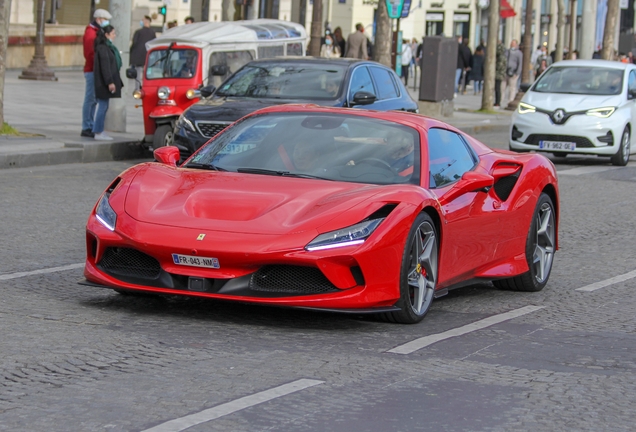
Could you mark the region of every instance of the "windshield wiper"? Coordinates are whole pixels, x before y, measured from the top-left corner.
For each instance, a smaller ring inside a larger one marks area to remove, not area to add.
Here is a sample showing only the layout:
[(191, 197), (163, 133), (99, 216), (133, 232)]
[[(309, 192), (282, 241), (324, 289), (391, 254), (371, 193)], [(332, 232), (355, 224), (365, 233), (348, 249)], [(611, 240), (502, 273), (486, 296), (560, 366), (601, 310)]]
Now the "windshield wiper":
[(276, 170), (272, 170), (259, 168), (238, 168), (236, 172), (243, 173), (259, 174), (268, 175), (283, 176), (287, 177), (304, 178), (315, 179), (328, 180), (332, 180), (330, 179), (314, 175), (299, 173), (295, 173), (287, 171)]
[(228, 171), (225, 169), (217, 166), (213, 164), (206, 164), (194, 162), (190, 162), (183, 167), (188, 168), (192, 168), (209, 170), (218, 171)]

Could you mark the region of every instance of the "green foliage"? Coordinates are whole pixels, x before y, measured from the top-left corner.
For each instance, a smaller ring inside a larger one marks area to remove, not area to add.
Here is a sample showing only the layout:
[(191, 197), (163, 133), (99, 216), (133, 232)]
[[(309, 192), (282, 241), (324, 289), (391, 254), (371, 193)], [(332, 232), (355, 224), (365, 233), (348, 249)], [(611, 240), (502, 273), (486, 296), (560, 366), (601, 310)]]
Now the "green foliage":
[(20, 135), (19, 131), (14, 128), (5, 122), (0, 129), (0, 135), (5, 135), (16, 136)]

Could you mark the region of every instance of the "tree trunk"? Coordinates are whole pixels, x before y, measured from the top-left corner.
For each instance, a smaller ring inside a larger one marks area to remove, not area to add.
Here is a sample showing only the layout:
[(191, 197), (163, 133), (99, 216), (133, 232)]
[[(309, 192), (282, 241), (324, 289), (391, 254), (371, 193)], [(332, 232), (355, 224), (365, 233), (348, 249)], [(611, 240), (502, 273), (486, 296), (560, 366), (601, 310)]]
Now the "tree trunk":
[(375, 43), (373, 53), (374, 60), (388, 67), (391, 67), (391, 56), (392, 34), (391, 21), (388, 15), (386, 1), (378, 1)]
[(523, 50), (522, 79), (521, 83), (530, 83), (531, 61), (531, 54), (533, 50), (532, 41), (532, 32), (533, 10), (533, 0), (526, 0), (525, 21), (525, 30), (523, 38)]
[(0, 0), (0, 129), (4, 123), (4, 88), (6, 65), (6, 56), (8, 40), (10, 10), (11, 0)]
[(565, 33), (564, 35), (565, 25), (565, 7), (564, 0), (557, 0), (557, 39), (555, 51), (555, 56), (554, 61), (557, 62), (563, 60), (563, 56)]
[(577, 4), (576, 0), (571, 0), (570, 5), (570, 29), (569, 44), (568, 59), (573, 59), (576, 43), (577, 11)]
[(484, 84), (482, 96), (482, 110), (493, 110), (494, 101), (496, 66), (496, 58), (500, 18), (499, 14), (500, 8), (499, 1), (490, 1), (488, 20), (488, 29), (487, 46), (484, 73)]
[(311, 28), (311, 38), (309, 48), (309, 55), (316, 57), (320, 56), (321, 43), (322, 33), (322, 0), (314, 0), (313, 5)]
[(601, 58), (607, 60), (614, 60), (614, 50), (616, 27), (618, 23), (619, 11), (619, 0), (607, 0), (607, 11), (603, 39), (603, 45), (601, 53)]

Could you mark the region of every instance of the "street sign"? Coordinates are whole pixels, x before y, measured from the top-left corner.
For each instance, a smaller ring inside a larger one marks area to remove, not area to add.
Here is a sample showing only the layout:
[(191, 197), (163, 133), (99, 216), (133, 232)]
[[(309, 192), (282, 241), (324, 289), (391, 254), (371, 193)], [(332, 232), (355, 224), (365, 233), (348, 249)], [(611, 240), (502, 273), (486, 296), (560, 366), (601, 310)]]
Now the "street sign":
[(387, 7), (388, 13), (389, 18), (394, 19), (400, 18), (401, 17), (404, 4), (404, 0), (386, 0)]
[(412, 0), (404, 0), (401, 16), (401, 18), (407, 18), (409, 14)]

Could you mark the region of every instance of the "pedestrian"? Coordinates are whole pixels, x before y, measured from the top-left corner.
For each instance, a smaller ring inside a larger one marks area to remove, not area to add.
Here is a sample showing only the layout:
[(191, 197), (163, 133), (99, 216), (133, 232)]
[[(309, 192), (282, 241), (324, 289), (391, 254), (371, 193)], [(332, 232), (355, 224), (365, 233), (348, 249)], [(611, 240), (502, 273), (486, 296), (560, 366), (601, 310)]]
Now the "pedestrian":
[(466, 73), (470, 66), (470, 57), (471, 55), (470, 50), (467, 45), (468, 40), (466, 38), (466, 43), (463, 42), (462, 36), (457, 36), (458, 48), (457, 65), (456, 69), (455, 84), (455, 96), (459, 93), (460, 89), (460, 83), (464, 83)]
[(411, 47), (408, 40), (404, 39), (402, 44), (401, 63), (402, 67), (401, 70), (404, 81), (405, 86), (408, 86), (408, 82), (409, 70), (411, 62), (413, 56), (412, 52)]
[[(523, 54), (518, 48), (518, 41), (514, 39), (510, 42), (510, 47), (506, 53), (506, 77), (504, 81), (502, 81), (502, 87), (501, 91), (504, 102), (501, 104), (505, 106), (510, 102), (514, 100), (518, 89), (518, 79), (521, 73), (523, 61)], [(508, 97), (506, 100), (506, 88), (508, 91)]]
[(499, 40), (496, 49), (496, 63), (495, 86), (495, 101), (494, 108), (500, 108), (501, 102), (501, 89), (503, 81), (506, 79), (506, 50), (501, 40)]
[(81, 137), (95, 137), (92, 131), (94, 123), (94, 117), (96, 109), (95, 87), (94, 80), (94, 59), (95, 55), (94, 46), (94, 42), (102, 27), (108, 25), (109, 21), (112, 17), (110, 13), (103, 9), (96, 9), (93, 15), (93, 21), (86, 27), (83, 38), (83, 52), (85, 60), (84, 70), (85, 84), (85, 91), (82, 112), (82, 124)]
[(484, 68), (485, 58), (483, 49), (481, 47), (477, 47), (474, 54), (471, 58), (471, 64), (469, 74), (469, 79), (473, 81), (474, 93), (476, 95), (481, 93), (483, 84), (484, 76)]
[(195, 19), (191, 16), (187, 16), (184, 20), (185, 24), (191, 24), (195, 22)]
[(333, 31), (334, 41), (339, 48), (340, 53), (341, 57), (344, 56), (345, 52), (346, 42), (342, 34), (342, 30), (341, 27), (338, 27)]
[(482, 38), (480, 41), (480, 43), (477, 48), (481, 48), (483, 52), (484, 58), (487, 54), (487, 51), (485, 42)]
[(341, 57), (341, 53), (338, 45), (334, 43), (334, 40), (331, 34), (326, 34), (324, 39), (324, 43), (321, 47), (320, 53), (320, 57), (329, 58), (337, 58)]
[(94, 63), (95, 93), (97, 101), (97, 108), (93, 127), (94, 139), (108, 141), (114, 139), (104, 133), (104, 124), (106, 113), (108, 109), (110, 98), (120, 98), (123, 85), (120, 75), (120, 70), (122, 65), (122, 61), (119, 52), (113, 43), (116, 36), (115, 28), (108, 24), (98, 35), (95, 40), (95, 56)]
[(360, 23), (355, 25), (356, 31), (350, 35), (347, 39), (346, 44), (345, 57), (361, 59), (366, 60), (368, 59), (367, 42), (367, 38), (364, 34), (364, 26)]
[(464, 60), (465, 68), (462, 74), (462, 81), (461, 85), (462, 89), (462, 94), (466, 94), (466, 88), (469, 82), (468, 75), (470, 70), (470, 66), (472, 57), (472, 53), (469, 47), (469, 38), (463, 38), (461, 47), (462, 53)]
[(154, 30), (150, 27), (152, 19), (150, 16), (146, 15), (141, 23), (142, 27), (134, 32), (130, 53), (130, 65), (136, 68), (138, 80), (143, 76), (143, 69), (145, 64), (147, 52), (146, 43), (156, 38)]
[(552, 60), (551, 56), (547, 54), (547, 49), (545, 46), (541, 46), (541, 53), (537, 58), (534, 64), (533, 64), (535, 72), (535, 79), (549, 66), (552, 64)]

